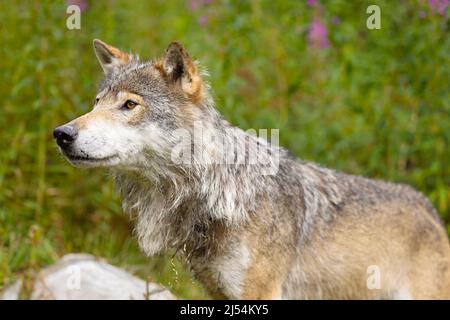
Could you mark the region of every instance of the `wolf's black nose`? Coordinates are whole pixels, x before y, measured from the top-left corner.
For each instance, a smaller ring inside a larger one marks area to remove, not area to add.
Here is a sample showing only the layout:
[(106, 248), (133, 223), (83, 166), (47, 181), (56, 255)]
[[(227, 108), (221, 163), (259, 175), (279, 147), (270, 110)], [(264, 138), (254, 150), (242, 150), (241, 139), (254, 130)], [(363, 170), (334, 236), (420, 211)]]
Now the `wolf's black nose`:
[(54, 130), (53, 135), (56, 140), (57, 144), (62, 148), (64, 148), (68, 146), (75, 140), (77, 136), (77, 132), (75, 128), (72, 126), (68, 125), (64, 125), (59, 127), (58, 127)]

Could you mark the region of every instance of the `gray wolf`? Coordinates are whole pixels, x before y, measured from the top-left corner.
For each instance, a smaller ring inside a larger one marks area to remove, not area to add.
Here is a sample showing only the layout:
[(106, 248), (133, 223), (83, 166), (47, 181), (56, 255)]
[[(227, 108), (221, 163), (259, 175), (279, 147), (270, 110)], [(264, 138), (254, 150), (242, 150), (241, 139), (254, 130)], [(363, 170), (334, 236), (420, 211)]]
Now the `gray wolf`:
[[(71, 164), (81, 167), (108, 167), (112, 172), (126, 212), (135, 218), (137, 236), (141, 249), (149, 256), (172, 249), (182, 257), (213, 297), (235, 299), (421, 299), (450, 298), (450, 253), (448, 237), (436, 211), (424, 196), (410, 187), (341, 173), (296, 159), (287, 150), (229, 124), (216, 110), (203, 71), (178, 42), (171, 43), (162, 58), (143, 62), (136, 56), (122, 51), (99, 40), (94, 40), (95, 53), (106, 75), (100, 84), (92, 111), (54, 130), (54, 136), (62, 152)], [(209, 138), (195, 137), (194, 129), (199, 122)], [(256, 161), (249, 160), (256, 153)]]

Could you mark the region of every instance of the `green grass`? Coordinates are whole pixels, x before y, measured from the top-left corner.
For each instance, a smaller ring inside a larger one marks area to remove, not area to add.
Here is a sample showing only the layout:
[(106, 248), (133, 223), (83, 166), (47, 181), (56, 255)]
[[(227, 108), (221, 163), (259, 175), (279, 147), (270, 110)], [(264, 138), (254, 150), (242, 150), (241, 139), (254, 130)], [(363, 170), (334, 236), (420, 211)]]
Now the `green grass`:
[[(86, 252), (107, 258), (110, 262), (168, 286), (182, 298), (205, 298), (206, 294), (178, 262), (168, 257), (144, 258), (132, 235), (132, 225), (121, 211), (120, 202), (105, 171), (74, 169), (59, 155), (52, 138), (53, 128), (88, 111), (96, 94), (96, 83), (103, 76), (92, 49), (92, 38), (99, 38), (125, 50), (139, 53), (141, 57), (150, 58), (161, 55), (170, 41), (181, 40), (195, 58), (199, 59), (208, 70), (218, 107), (228, 120), (243, 128), (280, 128), (281, 143), (302, 158), (347, 172), (411, 184), (429, 197), (449, 226), (450, 220), (450, 95), (450, 42), (448, 17), (431, 11), (426, 1), (321, 1), (321, 7), (312, 7), (301, 1), (215, 1), (192, 11), (185, 1), (89, 1), (89, 8), (82, 13), (81, 30), (66, 30), (66, 5), (64, 1), (17, 2), (0, 2), (0, 38), (2, 42), (0, 68), (0, 93), (3, 98), (0, 109), (0, 288), (70, 252)], [(308, 26), (316, 15), (327, 26), (330, 46), (324, 49), (313, 48), (308, 43)], [(383, 28), (372, 31), (365, 28), (366, 8), (371, 3), (380, 4)], [(198, 23), (206, 18), (206, 26)]]

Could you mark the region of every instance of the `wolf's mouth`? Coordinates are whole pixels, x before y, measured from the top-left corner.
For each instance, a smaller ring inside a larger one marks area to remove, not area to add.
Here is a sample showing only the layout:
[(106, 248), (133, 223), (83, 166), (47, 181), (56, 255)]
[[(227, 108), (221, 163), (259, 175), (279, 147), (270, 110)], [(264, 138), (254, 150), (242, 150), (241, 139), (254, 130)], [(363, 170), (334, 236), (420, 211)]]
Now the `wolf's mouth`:
[(74, 162), (102, 162), (107, 161), (116, 157), (116, 155), (100, 158), (96, 158), (92, 157), (75, 155), (66, 153), (64, 153), (68, 160)]

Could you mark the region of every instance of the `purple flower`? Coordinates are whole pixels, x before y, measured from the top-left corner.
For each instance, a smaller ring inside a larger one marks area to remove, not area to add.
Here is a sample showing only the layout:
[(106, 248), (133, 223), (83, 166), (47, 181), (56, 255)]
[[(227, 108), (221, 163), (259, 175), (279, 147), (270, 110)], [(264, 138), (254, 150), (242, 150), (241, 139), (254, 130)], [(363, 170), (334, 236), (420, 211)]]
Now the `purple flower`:
[(308, 38), (310, 45), (317, 48), (325, 48), (329, 47), (330, 44), (328, 38), (328, 31), (326, 27), (321, 21), (319, 17), (316, 17), (311, 24), (309, 29)]
[(88, 6), (88, 4), (86, 0), (66, 0), (67, 7), (68, 6), (73, 5), (77, 5), (79, 8), (81, 12), (83, 12), (87, 10)]
[(431, 11), (436, 12), (443, 16), (444, 15), (447, 8), (449, 6), (450, 0), (429, 0), (428, 3), (428, 5)]
[(339, 17), (338, 16), (334, 16), (332, 19), (332, 24), (335, 25), (339, 25), (341, 21)]
[(198, 18), (198, 22), (201, 27), (203, 27), (207, 24), (208, 20), (206, 16), (201, 16)]
[(307, 5), (312, 6), (312, 7), (316, 5), (317, 4), (317, 0), (307, 0)]
[(202, 7), (212, 3), (214, 1), (212, 0), (188, 0), (188, 6), (191, 11), (196, 11), (200, 9)]
[(424, 17), (425, 19), (426, 15), (425, 11), (421, 10), (419, 12), (419, 17), (423, 19)]

